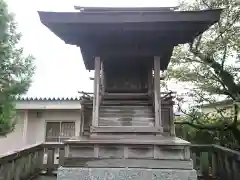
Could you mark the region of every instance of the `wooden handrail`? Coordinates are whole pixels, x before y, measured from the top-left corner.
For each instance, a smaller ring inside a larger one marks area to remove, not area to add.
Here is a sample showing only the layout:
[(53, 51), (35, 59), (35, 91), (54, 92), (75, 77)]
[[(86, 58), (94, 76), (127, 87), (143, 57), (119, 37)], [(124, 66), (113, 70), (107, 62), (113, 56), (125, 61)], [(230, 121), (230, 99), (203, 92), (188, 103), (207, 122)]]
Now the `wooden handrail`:
[(64, 143), (60, 142), (45, 142), (40, 145), (44, 148), (63, 148), (64, 147)]
[(194, 163), (194, 167), (198, 172), (200, 177), (201, 176), (202, 176), (207, 179), (207, 178), (211, 177), (212, 178), (217, 178), (221, 180), (238, 180), (240, 176), (240, 152), (233, 150), (217, 145), (209, 145), (201, 144), (199, 145), (191, 145), (192, 158)]
[(234, 150), (218, 145), (214, 145), (216, 144), (212, 145), (216, 152), (217, 149), (217, 151), (221, 151), (230, 156), (237, 157), (239, 158), (239, 159), (235, 159), (240, 161), (240, 153), (239, 151)]
[(37, 143), (39, 144), (29, 145), (31, 146), (26, 146), (20, 149), (18, 149), (14, 151), (5, 153), (6, 154), (1, 154), (0, 157), (0, 164), (11, 161), (15, 160), (21, 157), (22, 156), (28, 155), (30, 153), (34, 151), (42, 150), (42, 143)]
[(42, 165), (43, 151), (42, 144), (38, 144), (29, 146), (23, 148), (6, 154), (1, 156), (0, 159), (0, 179), (3, 180), (9, 180), (16, 179), (16, 175), (19, 179), (27, 179), (35, 175), (40, 173), (42, 169)]

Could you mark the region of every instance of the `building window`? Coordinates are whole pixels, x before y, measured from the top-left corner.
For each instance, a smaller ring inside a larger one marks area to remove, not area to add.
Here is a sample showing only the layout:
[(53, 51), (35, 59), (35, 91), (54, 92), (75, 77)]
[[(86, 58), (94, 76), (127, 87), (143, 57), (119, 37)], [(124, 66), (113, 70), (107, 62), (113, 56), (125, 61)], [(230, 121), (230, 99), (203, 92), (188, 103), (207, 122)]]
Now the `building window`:
[(48, 142), (63, 142), (61, 141), (66, 140), (74, 136), (75, 136), (75, 122), (67, 122), (61, 121), (63, 122), (47, 122), (46, 125), (46, 132), (45, 141)]

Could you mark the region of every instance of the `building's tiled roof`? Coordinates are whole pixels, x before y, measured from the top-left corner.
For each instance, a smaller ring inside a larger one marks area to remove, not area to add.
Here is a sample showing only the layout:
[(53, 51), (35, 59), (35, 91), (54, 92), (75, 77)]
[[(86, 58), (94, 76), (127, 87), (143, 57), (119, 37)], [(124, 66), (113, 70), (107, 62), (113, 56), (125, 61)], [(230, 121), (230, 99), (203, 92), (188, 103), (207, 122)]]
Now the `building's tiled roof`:
[(81, 99), (80, 95), (79, 97), (19, 97), (15, 100), (20, 101), (77, 101), (81, 100)]

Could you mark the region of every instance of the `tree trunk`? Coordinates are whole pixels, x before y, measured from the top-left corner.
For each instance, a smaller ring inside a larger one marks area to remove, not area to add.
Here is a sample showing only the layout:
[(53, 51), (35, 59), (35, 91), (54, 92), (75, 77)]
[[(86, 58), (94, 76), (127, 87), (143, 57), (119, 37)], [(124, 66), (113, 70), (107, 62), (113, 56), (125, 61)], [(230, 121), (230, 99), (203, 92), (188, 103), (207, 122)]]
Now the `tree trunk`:
[(239, 147), (240, 147), (240, 131), (237, 126), (232, 126), (230, 129), (233, 135), (237, 142)]

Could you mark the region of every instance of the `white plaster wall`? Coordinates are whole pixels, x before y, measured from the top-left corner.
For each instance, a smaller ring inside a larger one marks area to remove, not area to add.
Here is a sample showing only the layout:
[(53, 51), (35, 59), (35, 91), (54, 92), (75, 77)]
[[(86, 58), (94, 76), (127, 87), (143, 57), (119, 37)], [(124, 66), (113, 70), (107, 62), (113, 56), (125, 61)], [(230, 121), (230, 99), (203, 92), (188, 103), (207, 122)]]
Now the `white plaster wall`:
[(24, 124), (23, 126), (24, 118), (24, 113), (25, 112), (21, 111), (17, 113), (16, 121), (16, 125), (14, 131), (8, 134), (7, 135), (6, 137), (0, 136), (0, 157), (1, 155), (1, 154), (13, 151), (24, 146), (23, 132)]
[[(47, 110), (28, 110), (28, 120), (27, 124), (28, 125), (24, 124), (24, 111), (22, 110), (18, 112), (18, 114), (17, 123), (14, 131), (6, 136), (7, 137), (0, 137), (0, 155), (9, 152), (22, 148), (27, 145), (29, 145), (44, 142), (45, 140), (45, 125), (46, 121), (75, 121), (75, 135), (78, 136), (80, 131), (80, 109), (76, 110), (77, 109), (57, 110), (49, 110), (45, 109)], [(24, 135), (24, 126), (26, 126), (27, 130), (25, 137)], [(38, 115), (37, 117), (37, 112), (41, 112), (39, 117)], [(23, 138), (26, 137), (26, 139)]]
[(36, 112), (35, 110), (33, 111), (29, 111), (29, 118), (27, 134), (27, 143), (29, 144), (33, 144), (43, 142), (45, 141), (45, 136), (46, 122), (49, 121), (75, 121), (75, 135), (77, 136), (79, 135), (80, 127), (80, 110), (46, 110), (40, 111), (41, 113), (40, 117), (38, 117), (36, 116)]
[[(43, 142), (44, 140), (44, 119), (40, 116), (39, 118), (37, 115), (38, 110), (29, 110), (28, 117), (27, 129), (26, 140), (27, 144), (29, 145)], [(41, 115), (43, 113), (42, 111)]]

